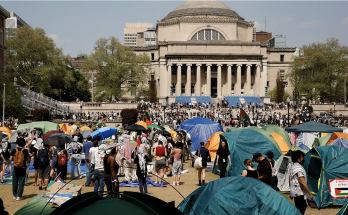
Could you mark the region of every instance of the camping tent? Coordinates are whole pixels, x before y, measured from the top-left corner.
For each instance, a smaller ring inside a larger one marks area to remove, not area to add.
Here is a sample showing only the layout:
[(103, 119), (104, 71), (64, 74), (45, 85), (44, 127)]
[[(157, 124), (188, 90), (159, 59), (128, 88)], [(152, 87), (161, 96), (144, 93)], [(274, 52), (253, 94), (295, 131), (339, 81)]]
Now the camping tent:
[(279, 127), (280, 126), (272, 125), (268, 125), (263, 127), (262, 128), (262, 129), (271, 134), (272, 133), (276, 133), (280, 135), (286, 142), (288, 144), (289, 148), (292, 148), (289, 132), (288, 134), (284, 129)]
[(348, 140), (348, 134), (336, 132), (333, 132), (331, 136), (330, 137), (330, 138), (326, 144), (326, 145), (330, 145), (330, 143), (339, 138), (343, 138)]
[(348, 148), (348, 140), (344, 138), (341, 137), (337, 139), (330, 143), (330, 145), (334, 145), (342, 147)]
[(277, 143), (280, 149), (282, 154), (286, 154), (292, 147), (290, 148), (282, 136), (276, 133), (271, 133), (270, 135), (272, 136)]
[[(245, 168), (244, 164), (244, 160), (248, 158), (251, 159), (253, 154), (257, 152), (261, 153), (265, 156), (268, 151), (272, 151), (274, 154), (274, 159), (276, 160), (281, 156), (280, 150), (276, 147), (278, 147), (277, 143), (273, 139), (273, 142), (268, 139), (265, 135), (248, 127), (248, 128), (239, 129), (235, 131), (226, 133), (220, 134), (220, 138), (221, 140), (225, 139), (227, 141), (230, 152), (230, 156), (232, 164), (232, 166), (228, 167), (227, 176), (239, 176)], [(214, 164), (214, 168), (213, 172), (218, 172), (218, 168)], [(258, 165), (255, 163), (253, 164), (256, 166)]]
[(12, 131), (7, 127), (0, 127), (0, 132), (6, 133), (9, 139), (11, 137)]
[(146, 122), (142, 121), (139, 121), (134, 124), (139, 125), (140, 125), (144, 127), (146, 130), (147, 128)]
[(277, 173), (278, 182), (277, 186), (280, 191), (290, 191), (289, 186), (289, 177), (290, 169), (292, 165), (290, 156), (282, 155), (276, 162), (275, 167), (278, 172)]
[(347, 196), (346, 192), (342, 192), (341, 188), (346, 189), (348, 186), (341, 187), (334, 183), (337, 181), (348, 178), (348, 149), (343, 147), (335, 146), (319, 146), (311, 149), (305, 156), (305, 162), (303, 166), (307, 173), (307, 183), (309, 188), (314, 196), (314, 200), (319, 209), (329, 206), (330, 204), (337, 205), (343, 205), (348, 203), (348, 198), (340, 198)]
[(213, 134), (209, 139), (206, 144), (205, 149), (206, 147), (209, 151), (211, 156), (212, 157), (210, 158), (215, 160), (216, 156), (216, 153), (219, 147), (220, 143), (220, 134), (224, 133), (222, 132), (217, 132)]
[(259, 214), (276, 215), (300, 215), (300, 212), (285, 198), (266, 184), (253, 178), (238, 176), (236, 177), (228, 177), (209, 182), (209, 183), (198, 188), (187, 197), (179, 204), (178, 209), (187, 215), (219, 215), (240, 214), (261, 215)]
[(218, 123), (205, 118), (199, 117), (198, 117), (182, 122), (177, 129), (177, 131), (184, 130), (186, 130), (191, 136), (192, 143), (191, 147), (191, 151), (197, 150), (200, 146), (200, 142), (202, 142), (206, 143), (211, 136), (212, 135), (216, 132), (220, 131), (223, 132), (223, 130), (220, 124)]
[(37, 128), (41, 129), (43, 133), (42, 135), (45, 134), (50, 131), (55, 130), (59, 130), (60, 128), (58, 124), (46, 121), (37, 121), (35, 122), (23, 124), (20, 124), (17, 129), (18, 130), (26, 129)]
[[(44, 198), (41, 197), (46, 193), (42, 193), (34, 197), (25, 205), (20, 208), (14, 215), (36, 214), (48, 215), (52, 213), (55, 209), (50, 205), (45, 206), (47, 204), (47, 200)], [(45, 208), (43, 211), (44, 206)], [(41, 212), (42, 210), (42, 214)]]
[(316, 138), (315, 137), (312, 147), (318, 146), (322, 146), (326, 145), (326, 144), (330, 138), (330, 136), (322, 136), (324, 137)]
[(306, 123), (294, 126), (287, 128), (285, 128), (285, 131), (290, 132), (328, 132), (326, 133), (335, 132), (341, 132), (344, 130), (332, 126), (317, 122), (313, 121), (311, 121)]
[(341, 208), (341, 210), (335, 215), (348, 215), (348, 203)]

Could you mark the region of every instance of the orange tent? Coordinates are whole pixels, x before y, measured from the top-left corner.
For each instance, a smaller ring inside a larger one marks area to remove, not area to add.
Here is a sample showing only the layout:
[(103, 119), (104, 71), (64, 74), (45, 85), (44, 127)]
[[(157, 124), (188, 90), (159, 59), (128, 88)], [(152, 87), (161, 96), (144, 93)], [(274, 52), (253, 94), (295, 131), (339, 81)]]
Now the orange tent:
[(92, 129), (87, 126), (82, 126), (80, 129), (81, 133), (82, 132), (86, 130), (90, 130), (89, 131), (93, 132)]
[(224, 133), (222, 132), (217, 132), (215, 133), (209, 138), (205, 147), (206, 148), (209, 150), (211, 157), (211, 159), (215, 159), (216, 157), (216, 153), (219, 147), (220, 143), (220, 134)]
[(333, 132), (330, 138), (326, 144), (326, 145), (330, 145), (330, 143), (339, 138), (340, 137), (341, 137), (348, 140), (348, 134), (336, 132)]
[(73, 128), (74, 127), (68, 126), (67, 125), (67, 130), (64, 132), (69, 135), (73, 135), (75, 131)]
[(146, 123), (142, 121), (139, 121), (135, 123), (135, 124), (143, 126), (146, 130), (147, 128), (147, 127)]
[(169, 130), (171, 131), (168, 131), (174, 139), (175, 137), (176, 139), (177, 133), (177, 132), (173, 130)]
[(67, 127), (66, 123), (62, 124), (59, 124), (60, 128), (60, 130), (66, 132), (67, 131)]
[(270, 134), (277, 143), (283, 155), (285, 155), (290, 149), (288, 145), (282, 136), (276, 133), (272, 133)]
[(7, 134), (8, 138), (12, 137), (11, 136), (12, 132), (8, 127), (0, 127), (0, 131)]

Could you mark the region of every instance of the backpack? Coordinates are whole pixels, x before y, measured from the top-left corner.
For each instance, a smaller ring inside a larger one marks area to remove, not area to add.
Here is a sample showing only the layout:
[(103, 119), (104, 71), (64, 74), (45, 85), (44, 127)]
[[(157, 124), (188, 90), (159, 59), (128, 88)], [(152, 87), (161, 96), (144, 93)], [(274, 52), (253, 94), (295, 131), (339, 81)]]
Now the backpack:
[(63, 150), (59, 155), (57, 160), (58, 166), (67, 166), (68, 160), (67, 156), (65, 152), (67, 151)]
[(20, 150), (17, 149), (19, 148), (15, 148), (16, 151), (13, 159), (14, 163), (14, 167), (17, 168), (24, 168), (24, 162), (25, 160), (23, 150), (24, 150), (23, 148)]
[(47, 149), (40, 149), (38, 155), (38, 163), (40, 166), (44, 166), (48, 164), (49, 164), (48, 151)]

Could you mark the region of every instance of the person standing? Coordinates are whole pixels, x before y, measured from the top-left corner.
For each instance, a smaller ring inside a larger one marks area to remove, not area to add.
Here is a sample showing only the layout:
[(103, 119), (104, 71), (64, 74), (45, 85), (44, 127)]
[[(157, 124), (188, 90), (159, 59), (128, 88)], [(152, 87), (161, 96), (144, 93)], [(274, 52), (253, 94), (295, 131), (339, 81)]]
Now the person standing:
[(75, 132), (76, 133), (72, 135), (72, 137), (73, 139), (76, 135), (78, 138), (79, 139), (75, 142), (83, 143), (83, 136), (80, 132), (80, 130), (78, 127)]
[(14, 167), (12, 182), (13, 199), (15, 199), (18, 201), (23, 200), (22, 196), (23, 194), (25, 181), (26, 173), (26, 166), (31, 163), (30, 162), (30, 158), (28, 150), (24, 148), (26, 143), (26, 141), (22, 138), (18, 138), (17, 141), (18, 147), (13, 150), (11, 154), (10, 161), (13, 161)]
[(89, 154), (90, 150), (93, 146), (93, 143), (91, 142), (92, 138), (89, 134), (87, 137), (87, 141), (83, 144), (82, 152), (85, 153), (85, 157), (86, 171), (86, 179), (85, 186), (89, 186), (90, 185), (90, 181), (93, 174), (91, 170), (89, 165), (87, 165), (89, 162)]
[(119, 167), (115, 159), (117, 152), (117, 147), (115, 146), (116, 147), (112, 147), (108, 150), (107, 151), (106, 155), (104, 158), (104, 163), (103, 161), (104, 167), (104, 174), (105, 184), (107, 188), (109, 198), (110, 197), (116, 197), (116, 191), (118, 190), (117, 183), (116, 183), (118, 180), (116, 173), (117, 174)]
[(175, 186), (175, 185), (179, 186), (180, 184), (180, 179), (182, 168), (181, 155), (182, 157), (182, 150), (177, 147), (176, 146), (174, 150), (172, 150), (171, 155), (173, 155), (173, 165), (172, 169), (173, 181), (172, 185)]
[[(149, 195), (147, 188), (146, 180), (147, 174), (147, 166), (149, 161), (150, 161), (148, 156), (144, 153), (144, 150), (139, 150), (139, 151), (134, 160), (134, 165), (136, 168), (136, 174), (138, 178), (139, 184), (139, 188), (140, 192)], [(157, 177), (156, 178), (157, 180)]]
[[(156, 171), (155, 184), (160, 183), (162, 183), (162, 179), (164, 175), (164, 170), (166, 167), (166, 163), (165, 158), (167, 157), (167, 153), (166, 149), (163, 145), (162, 141), (159, 141), (158, 144), (159, 145), (155, 148), (154, 155), (156, 158), (155, 169)], [(160, 178), (159, 177), (159, 182), (158, 179), (158, 174)]]
[(40, 190), (44, 189), (42, 187), (43, 180), (42, 179), (44, 176), (46, 186), (48, 185), (50, 177), (50, 157), (52, 152), (50, 150), (48, 145), (44, 144), (42, 149), (40, 149), (37, 153), (38, 162), (39, 168), (39, 181), (38, 179), (39, 185), (39, 190)]
[(77, 167), (78, 172), (78, 176), (76, 176), (80, 179), (82, 178), (81, 173), (81, 159), (82, 161), (81, 153), (83, 145), (82, 143), (78, 142), (79, 137), (74, 135), (73, 142), (71, 142), (67, 149), (68, 151), (71, 147), (72, 148), (71, 165), (71, 179), (74, 179), (75, 177), (75, 167)]
[(301, 214), (305, 214), (306, 208), (307, 208), (307, 204), (306, 200), (314, 201), (313, 200), (313, 196), (307, 185), (307, 177), (306, 172), (302, 166), (305, 162), (304, 158), (305, 154), (301, 151), (296, 151), (292, 153), (291, 157), (293, 164), (290, 170), (289, 180), (290, 190), (290, 199), (294, 199), (295, 205), (301, 213)]
[(205, 183), (205, 176), (207, 164), (207, 160), (211, 157), (208, 149), (205, 148), (205, 143), (203, 142), (200, 143), (200, 147), (196, 152), (196, 156), (198, 156), (202, 158), (202, 167), (198, 168), (198, 174), (199, 186), (204, 185)]
[(259, 175), (258, 179), (262, 181), (270, 186), (272, 186), (272, 168), (270, 163), (266, 158), (261, 155), (261, 153), (255, 153), (254, 152), (252, 161), (255, 162), (257, 162), (259, 164), (257, 168)]
[(259, 177), (259, 173), (253, 168), (253, 164), (251, 160), (249, 159), (245, 159), (244, 164), (246, 168), (246, 170), (243, 170), (242, 175), (242, 176), (247, 177), (251, 177), (257, 179)]
[(130, 138), (126, 138), (124, 142), (123, 151), (122, 149), (121, 156), (121, 163), (123, 163), (125, 178), (128, 182), (130, 182), (134, 180), (136, 180), (136, 176), (135, 172), (137, 172), (133, 169), (134, 165), (134, 159), (133, 161), (134, 156), (133, 155), (135, 151), (133, 147), (130, 142)]
[(11, 144), (8, 141), (8, 137), (7, 137), (3, 139), (2, 138), (0, 150), (1, 151), (0, 154), (1, 154), (3, 159), (2, 169), (4, 169), (0, 172), (1, 176), (1, 184), (6, 184), (6, 183), (3, 178), (5, 177), (7, 167), (9, 167), (10, 173), (12, 176), (12, 167), (10, 159)]
[(94, 192), (98, 192), (99, 189), (99, 195), (102, 196), (104, 191), (105, 182), (104, 179), (104, 162), (105, 150), (106, 146), (107, 145), (103, 144), (101, 145), (100, 145), (97, 152), (95, 152), (94, 160), (95, 164), (94, 176), (95, 182), (94, 188)]
[(62, 144), (58, 147), (56, 156), (57, 164), (57, 174), (64, 182), (67, 178), (67, 170), (68, 158), (68, 154), (66, 150), (65, 151), (65, 146), (66, 145)]
[(230, 156), (230, 152), (228, 146), (226, 142), (226, 140), (222, 140), (221, 145), (221, 146), (217, 151), (217, 159), (216, 166), (219, 167), (220, 173), (220, 178), (221, 178), (225, 177), (226, 173), (227, 163), (227, 158), (229, 161), (230, 166), (232, 165), (231, 162)]
[(274, 190), (277, 190), (278, 180), (276, 173), (275, 164), (275, 160), (273, 160), (274, 156), (274, 153), (271, 151), (270, 151), (266, 153), (267, 158), (270, 162), (272, 169), (272, 186)]

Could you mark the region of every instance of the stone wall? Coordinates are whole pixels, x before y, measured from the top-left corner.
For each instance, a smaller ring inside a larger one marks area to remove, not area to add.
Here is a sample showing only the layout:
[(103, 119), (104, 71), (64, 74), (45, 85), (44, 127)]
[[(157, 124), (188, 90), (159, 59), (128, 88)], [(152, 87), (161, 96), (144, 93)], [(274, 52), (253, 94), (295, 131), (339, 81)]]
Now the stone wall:
[[(131, 108), (137, 108), (137, 103), (99, 103), (85, 102), (87, 103), (83, 103), (82, 112), (109, 112), (114, 111), (112, 112), (120, 113), (122, 109)], [(72, 109), (77, 110), (80, 112), (80, 103), (74, 103), (69, 103), (68, 104)]]
[(320, 114), (320, 112), (328, 112), (333, 114), (335, 110), (335, 116), (339, 116), (341, 114), (348, 114), (348, 107), (346, 105), (342, 104), (337, 104), (336, 103), (335, 108), (333, 104), (312, 104), (313, 110), (313, 112), (319, 116)]

